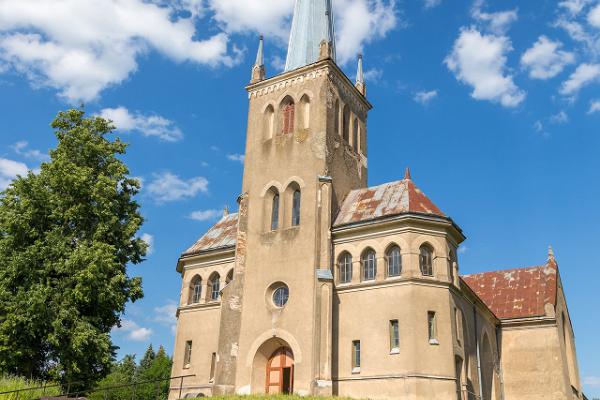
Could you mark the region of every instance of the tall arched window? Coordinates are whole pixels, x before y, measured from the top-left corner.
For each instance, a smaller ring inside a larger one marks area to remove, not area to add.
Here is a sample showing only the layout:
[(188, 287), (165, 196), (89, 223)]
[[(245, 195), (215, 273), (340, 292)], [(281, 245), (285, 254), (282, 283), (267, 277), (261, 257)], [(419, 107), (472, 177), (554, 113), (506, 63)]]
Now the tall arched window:
[(300, 225), (300, 218), (301, 198), (301, 194), (300, 190), (295, 190), (293, 194), (292, 215), (292, 226), (296, 226)]
[(386, 254), (387, 269), (387, 273), (389, 277), (400, 276), (402, 269), (402, 264), (401, 251), (399, 247), (393, 244), (388, 250)]
[(340, 135), (339, 127), (340, 127), (339, 121), (340, 119), (340, 108), (339, 101), (340, 100), (336, 99), (334, 110), (334, 131), (335, 135)]
[(275, 113), (274, 109), (272, 105), (269, 105), (265, 111), (264, 116), (263, 124), (264, 136), (265, 134), (265, 139), (270, 139), (273, 137), (274, 125), (274, 117)]
[(291, 98), (287, 98), (282, 104), (281, 111), (281, 133), (285, 135), (286, 134), (291, 134), (294, 132), (295, 112), (295, 106), (294, 102)]
[(433, 253), (431, 249), (428, 245), (423, 245), (420, 249), (420, 268), (422, 275), (427, 276), (433, 276)]
[(190, 287), (190, 294), (188, 302), (190, 304), (196, 304), (200, 302), (202, 289), (202, 280), (200, 276), (196, 276), (192, 279)]
[(300, 127), (304, 129), (309, 129), (310, 125), (310, 99), (307, 94), (301, 97), (300, 104)]
[(361, 258), (362, 270), (362, 277), (364, 281), (370, 280), (374, 280), (376, 276), (377, 270), (377, 265), (376, 255), (375, 251), (371, 249), (367, 249), (363, 254)]
[(271, 230), (274, 231), (278, 229), (279, 221), (279, 215), (280, 197), (278, 193), (274, 193), (272, 200), (271, 215)]
[(220, 295), (220, 276), (217, 272), (210, 276), (209, 283), (209, 300), (212, 301), (216, 301), (219, 299)]
[(352, 144), (354, 151), (358, 153), (359, 147), (359, 127), (358, 118), (355, 117), (353, 121), (353, 137)]
[(454, 283), (454, 275), (456, 262), (457, 262), (455, 254), (453, 251), (450, 251), (448, 258), (449, 278), (451, 283)]
[(343, 138), (348, 144), (350, 140), (349, 130), (350, 128), (350, 113), (349, 109), (347, 105), (345, 105), (343, 109), (342, 128), (343, 132), (342, 133)]
[(340, 283), (350, 283), (352, 280), (352, 257), (350, 253), (346, 252), (340, 256), (338, 260), (339, 280)]
[(234, 272), (234, 271), (235, 270), (231, 269), (226, 276), (226, 279), (225, 283), (228, 284), (233, 280)]

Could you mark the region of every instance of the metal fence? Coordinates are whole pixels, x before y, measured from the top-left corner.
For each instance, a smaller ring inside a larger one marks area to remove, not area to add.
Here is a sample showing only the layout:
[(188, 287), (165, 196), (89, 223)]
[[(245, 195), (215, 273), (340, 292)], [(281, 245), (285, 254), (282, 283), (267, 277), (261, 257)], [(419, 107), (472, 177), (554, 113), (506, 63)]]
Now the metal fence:
[(96, 386), (83, 390), (71, 390), (72, 387), (81, 387), (85, 384), (81, 382), (70, 383), (65, 386), (66, 391), (57, 395), (51, 394), (62, 387), (59, 385), (46, 385), (34, 388), (22, 389), (0, 393), (0, 400), (63, 400), (67, 399), (92, 400), (167, 400), (169, 390), (175, 387), (178, 391), (180, 399), (184, 384), (184, 379), (196, 376), (194, 375), (185, 375), (181, 376), (151, 380), (139, 381), (130, 384), (126, 384), (110, 386)]

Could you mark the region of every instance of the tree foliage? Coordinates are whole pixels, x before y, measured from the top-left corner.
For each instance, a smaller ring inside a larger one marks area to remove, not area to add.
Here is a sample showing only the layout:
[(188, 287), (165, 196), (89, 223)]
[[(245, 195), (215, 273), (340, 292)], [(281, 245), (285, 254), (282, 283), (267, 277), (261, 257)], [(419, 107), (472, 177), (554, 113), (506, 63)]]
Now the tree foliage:
[(51, 160), (41, 165), (40, 172), (17, 178), (0, 197), (0, 372), (42, 379), (50, 378), (63, 382), (96, 381), (106, 375), (115, 355), (115, 348), (110, 339), (110, 330), (118, 323), (127, 303), (142, 298), (141, 279), (128, 277), (126, 265), (141, 263), (146, 251), (146, 244), (135, 236), (143, 221), (134, 197), (140, 189), (139, 181), (129, 177), (128, 167), (118, 158), (125, 153), (126, 145), (118, 139), (110, 141), (108, 136), (114, 128), (109, 121), (95, 117), (86, 118), (82, 110), (60, 112), (52, 124), (59, 144), (50, 153)]

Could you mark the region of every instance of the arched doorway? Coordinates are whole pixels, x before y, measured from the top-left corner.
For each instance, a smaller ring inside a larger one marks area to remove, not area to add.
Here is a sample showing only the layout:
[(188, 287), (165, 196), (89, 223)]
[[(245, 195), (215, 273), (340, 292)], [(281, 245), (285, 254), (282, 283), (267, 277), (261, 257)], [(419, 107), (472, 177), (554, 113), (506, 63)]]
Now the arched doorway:
[(293, 393), (294, 369), (294, 360), (292, 350), (288, 347), (282, 346), (273, 352), (266, 365), (266, 377), (265, 394), (289, 394)]

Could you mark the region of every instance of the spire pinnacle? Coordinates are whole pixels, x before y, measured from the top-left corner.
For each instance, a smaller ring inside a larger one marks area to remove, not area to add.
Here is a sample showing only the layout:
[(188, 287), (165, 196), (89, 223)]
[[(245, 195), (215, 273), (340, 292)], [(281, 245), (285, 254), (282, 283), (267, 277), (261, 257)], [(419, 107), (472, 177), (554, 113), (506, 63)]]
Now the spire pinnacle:
[(363, 65), (363, 58), (362, 54), (358, 54), (358, 63), (356, 81), (355, 85), (356, 87), (363, 96), (367, 95), (366, 94), (366, 85), (364, 80)]
[(405, 180), (412, 180), (411, 175), (410, 169), (408, 166), (405, 171), (404, 181)]
[(552, 262), (555, 263), (556, 261), (554, 251), (552, 246), (549, 246), (548, 253), (548, 262)]
[(264, 63), (264, 39), (261, 34), (259, 38), (259, 44), (255, 64), (252, 69), (252, 74), (251, 83), (256, 83), (261, 81), (265, 79), (266, 73)]
[(329, 58), (335, 61), (336, 57), (335, 48), (335, 34), (332, 9), (331, 0), (296, 0), (287, 57), (285, 71), (290, 71), (316, 62), (320, 60)]

